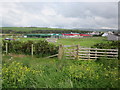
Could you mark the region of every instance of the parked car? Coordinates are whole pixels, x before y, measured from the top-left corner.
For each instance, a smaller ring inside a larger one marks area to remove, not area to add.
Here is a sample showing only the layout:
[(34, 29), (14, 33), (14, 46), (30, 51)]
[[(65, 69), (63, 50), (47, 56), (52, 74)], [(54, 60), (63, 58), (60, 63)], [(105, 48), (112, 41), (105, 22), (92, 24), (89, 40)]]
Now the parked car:
[(8, 41), (12, 40), (14, 40), (16, 39), (6, 38), (5, 39), (6, 40), (10, 40)]

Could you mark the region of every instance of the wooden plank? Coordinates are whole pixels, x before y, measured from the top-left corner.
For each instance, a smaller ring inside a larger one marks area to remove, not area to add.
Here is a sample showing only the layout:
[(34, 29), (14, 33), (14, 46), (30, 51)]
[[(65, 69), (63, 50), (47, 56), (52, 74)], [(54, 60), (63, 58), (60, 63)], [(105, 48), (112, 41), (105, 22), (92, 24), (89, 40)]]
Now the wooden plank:
[(75, 55), (64, 55), (67, 56), (74, 56), (75, 58)]
[(88, 56), (90, 60), (90, 50), (87, 52), (89, 52)]
[(48, 58), (54, 57), (59, 55), (57, 54), (51, 56), (45, 57)]
[(66, 47), (65, 50), (71, 51), (76, 49), (68, 49)]
[(95, 57), (97, 57), (97, 48), (95, 48)]
[(81, 60), (96, 60), (94, 59), (78, 59)]
[[(70, 54), (71, 52), (66, 52), (64, 53)], [(74, 53), (76, 53), (75, 50)], [(73, 53), (74, 52), (72, 52), (72, 53)]]
[[(118, 53), (110, 52), (90, 52), (91, 53), (95, 53), (94, 54), (90, 54), (91, 55), (93, 55), (96, 53), (103, 54), (101, 53), (108, 54), (114, 54), (118, 55)], [(87, 54), (85, 54), (86, 53), (89, 53), (89, 52), (90, 51), (80, 51), (78, 52), (83, 52), (84, 54), (79, 54), (80, 55), (89, 55)], [(70, 52), (64, 52), (67, 53), (72, 53)], [(74, 51), (74, 53), (75, 53), (75, 52)]]
[(109, 56), (114, 57), (118, 57), (118, 55), (96, 55), (99, 56)]
[[(118, 49), (98, 49), (97, 47), (97, 50), (103, 50), (112, 51), (118, 51)], [(82, 50), (96, 50), (95, 48), (79, 48)]]
[(93, 53), (99, 53), (110, 54), (117, 54), (119, 53), (109, 52), (90, 52)]
[[(96, 56), (108, 56), (114, 57), (118, 57), (118, 55), (99, 55), (97, 54)], [(88, 56), (88, 54), (79, 54), (79, 56)], [(90, 55), (94, 56), (96, 55), (95, 54), (90, 54)]]
[[(101, 53), (112, 54), (117, 54), (119, 53), (111, 52), (95, 52), (91, 51), (89, 52), (91, 53)], [(80, 51), (78, 52), (88, 52), (90, 51)]]
[(99, 58), (97, 57), (91, 57), (79, 56), (82, 58)]
[(79, 47), (81, 46), (77, 45), (76, 54), (76, 58), (78, 61), (79, 57)]
[(66, 57), (66, 59), (76, 59), (74, 58), (70, 58)]
[[(86, 55), (84, 56), (89, 55), (87, 54), (78, 54), (81, 55)], [(90, 55), (94, 55), (96, 54), (88, 54)]]
[(77, 56), (73, 54), (75, 53), (71, 52), (69, 53), (71, 54), (75, 57)]
[(78, 45), (65, 45), (62, 47), (76, 47)]

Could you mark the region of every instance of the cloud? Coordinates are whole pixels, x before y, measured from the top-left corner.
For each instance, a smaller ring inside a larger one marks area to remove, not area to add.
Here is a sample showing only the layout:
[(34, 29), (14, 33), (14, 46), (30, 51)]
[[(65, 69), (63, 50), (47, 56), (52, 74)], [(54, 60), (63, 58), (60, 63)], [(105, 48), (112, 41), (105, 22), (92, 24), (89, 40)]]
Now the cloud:
[(19, 2), (15, 3), (11, 2), (12, 3), (2, 3), (2, 8), (0, 11), (2, 14), (2, 26), (39, 26), (52, 27), (56, 27), (75, 28), (117, 28), (117, 13), (118, 15), (117, 8), (117, 3), (95, 3), (87, 2), (89, 3), (77, 2), (71, 2), (67, 3), (67, 2), (62, 3), (52, 2), (41, 2), (37, 3)]

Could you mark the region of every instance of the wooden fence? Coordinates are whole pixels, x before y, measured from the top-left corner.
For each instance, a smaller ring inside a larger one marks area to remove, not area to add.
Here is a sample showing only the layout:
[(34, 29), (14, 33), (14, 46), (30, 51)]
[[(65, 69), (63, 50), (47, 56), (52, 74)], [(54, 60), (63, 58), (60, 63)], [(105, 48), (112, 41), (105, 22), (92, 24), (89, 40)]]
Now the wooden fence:
[[(82, 47), (78, 45), (59, 45), (59, 47), (58, 54), (53, 55), (46, 58), (55, 57), (56, 57), (57, 55), (58, 59), (62, 59), (64, 56), (66, 59), (70, 59), (85, 60), (95, 60), (100, 57), (107, 57), (108, 59), (117, 58), (118, 58), (118, 49), (104, 49), (92, 48), (88, 48)], [(33, 58), (33, 43), (31, 46), (31, 55)], [(5, 51), (7, 55), (8, 51), (8, 45), (6, 42), (6, 51)]]
[(107, 57), (108, 59), (117, 58), (118, 58), (118, 49), (105, 49), (91, 48), (80, 47), (79, 45), (60, 45), (59, 48), (58, 58), (60, 59), (64, 56), (66, 59), (70, 59), (85, 60), (95, 60), (100, 57)]

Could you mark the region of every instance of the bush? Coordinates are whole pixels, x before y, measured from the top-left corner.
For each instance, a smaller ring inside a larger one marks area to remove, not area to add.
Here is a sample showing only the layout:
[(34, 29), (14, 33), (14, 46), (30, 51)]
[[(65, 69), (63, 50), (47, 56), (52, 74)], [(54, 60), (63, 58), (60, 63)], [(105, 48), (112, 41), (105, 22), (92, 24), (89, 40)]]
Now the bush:
[(24, 54), (30, 55), (31, 53), (31, 46), (33, 43), (34, 49), (34, 53), (33, 51), (34, 55), (38, 56), (42, 56), (53, 55), (58, 53), (58, 46), (56, 46), (47, 42), (48, 41), (43, 41), (41, 40), (35, 43), (34, 41), (28, 41), (24, 42), (18, 41), (7, 41), (3, 40), (2, 49), (4, 51), (5, 51), (6, 45), (7, 42), (8, 44), (8, 53), (11, 53)]
[(106, 43), (98, 43), (92, 46), (92, 48), (96, 48), (105, 49), (117, 49), (120, 44), (120, 41), (109, 41)]

